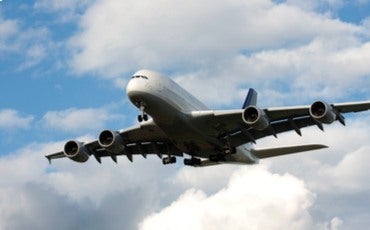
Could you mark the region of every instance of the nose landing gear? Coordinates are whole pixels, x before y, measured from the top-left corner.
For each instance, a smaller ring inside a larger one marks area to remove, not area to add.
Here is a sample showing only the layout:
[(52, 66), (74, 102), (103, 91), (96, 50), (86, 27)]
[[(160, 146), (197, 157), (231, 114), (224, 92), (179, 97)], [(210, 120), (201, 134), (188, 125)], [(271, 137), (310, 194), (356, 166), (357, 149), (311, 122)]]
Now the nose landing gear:
[(138, 117), (137, 117), (139, 122), (147, 121), (148, 119), (148, 115), (146, 113), (142, 113), (144, 114), (138, 115)]
[(138, 117), (137, 117), (139, 122), (147, 121), (148, 119), (148, 115), (144, 112), (145, 106), (145, 105), (142, 101), (139, 101), (135, 103), (137, 104), (139, 108), (142, 113), (143, 114), (138, 115)]

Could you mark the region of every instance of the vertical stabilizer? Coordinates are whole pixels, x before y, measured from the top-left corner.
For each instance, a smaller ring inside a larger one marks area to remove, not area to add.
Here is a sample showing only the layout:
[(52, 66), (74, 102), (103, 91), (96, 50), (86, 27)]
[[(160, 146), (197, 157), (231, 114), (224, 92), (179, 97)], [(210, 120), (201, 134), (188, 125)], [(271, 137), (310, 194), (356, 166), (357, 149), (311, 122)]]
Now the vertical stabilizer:
[(250, 88), (248, 92), (247, 96), (243, 105), (242, 109), (244, 109), (249, 106), (252, 105), (256, 105), (257, 103), (257, 92), (252, 88)]

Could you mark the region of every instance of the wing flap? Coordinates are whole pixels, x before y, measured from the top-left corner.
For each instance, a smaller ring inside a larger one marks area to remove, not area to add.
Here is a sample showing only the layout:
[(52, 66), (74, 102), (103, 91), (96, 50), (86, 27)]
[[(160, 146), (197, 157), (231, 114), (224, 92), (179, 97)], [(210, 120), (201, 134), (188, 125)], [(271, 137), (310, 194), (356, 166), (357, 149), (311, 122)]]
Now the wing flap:
[(261, 159), (283, 155), (296, 153), (308, 151), (321, 149), (323, 148), (327, 148), (328, 146), (317, 144), (313, 144), (311, 145), (303, 145), (293, 146), (283, 147), (273, 148), (257, 149), (251, 150), (252, 154)]
[(92, 153), (99, 163), (101, 163), (101, 157), (111, 157), (116, 163), (117, 156), (126, 156), (132, 163), (133, 159), (133, 155), (142, 155), (145, 159), (149, 155), (154, 155), (152, 154), (158, 155), (158, 157), (162, 158), (162, 155), (183, 156), (183, 153), (178, 149), (171, 143), (157, 142), (140, 142), (136, 143), (132, 143), (125, 145), (125, 150), (119, 153), (111, 152), (103, 148), (95, 149)]
[[(234, 133), (229, 136), (230, 141), (233, 146), (238, 146), (244, 144), (248, 142), (254, 142), (254, 141), (267, 136), (281, 133), (293, 130), (300, 133), (299, 129), (318, 124), (310, 117), (302, 117), (300, 118), (292, 119), (288, 119), (275, 122), (271, 124), (272, 129), (269, 131), (269, 130), (260, 131), (250, 128), (246, 128), (242, 123), (239, 127)], [(274, 131), (271, 133), (271, 130)]]

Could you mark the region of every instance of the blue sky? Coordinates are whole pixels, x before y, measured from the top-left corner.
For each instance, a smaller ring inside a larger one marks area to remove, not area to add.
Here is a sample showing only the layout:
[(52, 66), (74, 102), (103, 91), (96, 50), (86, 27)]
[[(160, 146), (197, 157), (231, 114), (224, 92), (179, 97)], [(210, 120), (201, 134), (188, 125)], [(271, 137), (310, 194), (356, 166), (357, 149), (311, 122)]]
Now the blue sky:
[[(28, 1), (2, 0), (0, 4), (0, 171), (4, 181), (0, 183), (0, 209), (4, 210), (21, 197), (25, 198), (7, 214), (0, 214), (0, 228), (22, 229), (31, 219), (24, 212), (34, 212), (33, 218), (38, 219), (46, 209), (63, 216), (64, 222), (52, 215), (47, 216), (48, 221), (31, 221), (39, 230), (57, 226), (63, 229), (73, 226), (113, 229), (126, 225), (128, 229), (152, 229), (168, 220), (179, 221), (176, 216), (191, 215), (194, 202), (199, 215), (193, 217), (195, 228), (213, 227), (212, 223), (201, 224), (211, 206), (227, 210), (237, 204), (253, 204), (254, 209), (242, 209), (239, 213), (265, 213), (267, 219), (272, 207), (283, 205), (286, 197), (264, 193), (275, 188), (258, 186), (261, 181), (297, 191), (287, 198), (292, 205), (292, 210), (285, 210), (273, 227), (288, 226), (297, 229), (350, 229), (368, 227), (370, 211), (367, 199), (370, 189), (367, 165), (370, 134), (368, 113), (349, 115), (347, 128), (336, 125), (329, 126), (324, 134), (314, 129), (303, 130), (304, 138), (298, 138), (291, 134), (282, 135), (279, 140), (265, 139), (255, 147), (314, 142), (330, 145), (331, 149), (307, 155), (303, 154), (263, 161), (260, 166), (244, 167), (225, 167), (197, 170), (176, 165), (165, 167), (154, 157), (147, 160), (135, 159), (134, 165), (121, 158), (117, 166), (106, 161), (101, 167), (92, 159), (83, 166), (64, 159), (49, 166), (43, 154), (61, 149), (65, 141), (72, 138), (94, 139), (102, 129), (121, 129), (134, 124), (138, 110), (126, 99), (125, 84), (135, 71), (144, 68), (157, 70), (171, 77), (211, 107), (221, 109), (240, 107), (250, 86), (259, 91), (259, 105), (274, 106), (309, 104), (318, 98), (331, 102), (369, 100), (370, 74), (370, 2), (366, 0), (350, 1), (341, 0), (305, 1), (298, 0), (278, 1), (212, 1), (208, 0), (179, 2), (169, 1), (104, 1), (44, 0)], [(242, 229), (237, 220), (248, 217), (213, 213), (219, 220), (233, 220), (235, 229)], [(270, 228), (269, 222), (258, 221), (258, 217), (250, 215), (250, 223), (257, 228)], [(111, 223), (109, 216), (115, 214), (106, 210), (118, 210), (123, 216)], [(228, 194), (238, 194), (229, 206), (224, 207)], [(266, 203), (255, 201), (259, 193), (263, 194)], [(75, 217), (62, 215), (66, 210), (74, 210)], [(30, 201), (35, 200), (42, 204), (44, 198), (51, 201), (43, 206)], [(248, 182), (254, 190), (238, 187)], [(344, 201), (333, 208), (336, 199)], [(133, 201), (137, 208), (127, 208)], [(361, 210), (352, 205), (364, 204)], [(102, 218), (100, 224), (95, 223), (96, 218)], [(82, 224), (78, 218), (87, 220)]]

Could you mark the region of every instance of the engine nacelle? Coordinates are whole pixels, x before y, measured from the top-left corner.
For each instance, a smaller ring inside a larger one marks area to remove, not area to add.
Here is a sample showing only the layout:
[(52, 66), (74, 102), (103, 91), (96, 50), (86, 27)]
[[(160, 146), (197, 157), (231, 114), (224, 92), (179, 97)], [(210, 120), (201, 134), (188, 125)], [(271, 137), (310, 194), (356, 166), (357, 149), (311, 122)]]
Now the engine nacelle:
[(337, 115), (336, 114), (333, 107), (327, 103), (323, 101), (315, 101), (311, 106), (309, 112), (311, 117), (316, 120), (322, 123), (329, 124), (333, 123), (335, 120)]
[(90, 155), (88, 152), (88, 151), (82, 142), (75, 141), (71, 140), (66, 143), (64, 147), (64, 155), (70, 159), (74, 161), (82, 163), (87, 161)]
[(253, 128), (257, 130), (264, 130), (270, 126), (270, 122), (268, 117), (263, 110), (255, 106), (249, 106), (243, 111), (242, 116), (243, 121), (248, 125)]
[(119, 153), (123, 151), (125, 147), (124, 144), (122, 137), (120, 136), (119, 132), (109, 130), (105, 130), (101, 132), (98, 139), (100, 146), (106, 149), (111, 152), (115, 153)]

